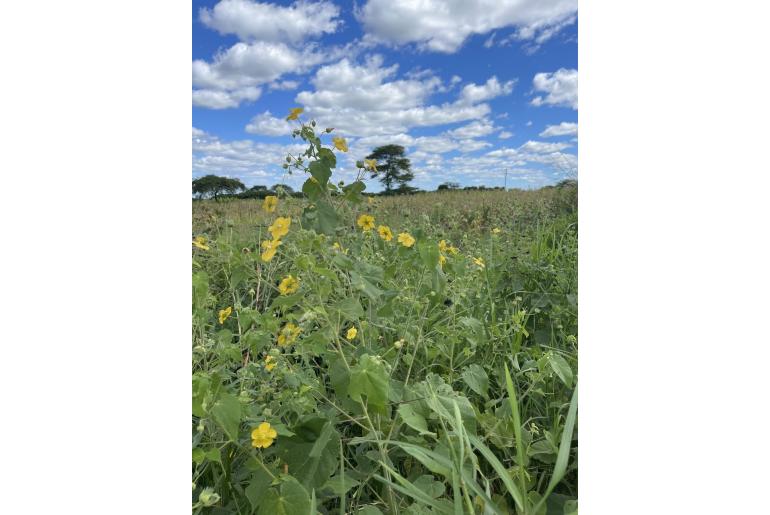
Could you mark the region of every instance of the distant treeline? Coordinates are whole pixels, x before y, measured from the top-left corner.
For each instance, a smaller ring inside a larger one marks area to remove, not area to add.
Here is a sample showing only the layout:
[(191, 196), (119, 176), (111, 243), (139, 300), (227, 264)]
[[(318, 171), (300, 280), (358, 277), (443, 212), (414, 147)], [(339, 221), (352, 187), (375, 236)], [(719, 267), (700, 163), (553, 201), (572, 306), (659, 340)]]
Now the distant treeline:
[[(304, 194), (285, 184), (276, 184), (270, 187), (263, 185), (258, 185), (247, 188), (240, 180), (212, 175), (208, 175), (192, 181), (192, 192), (196, 200), (207, 199), (219, 200), (225, 198), (250, 199), (263, 199), (268, 196), (275, 195), (303, 198)], [(501, 186), (489, 187), (483, 185), (462, 187), (456, 182), (446, 182), (439, 185), (435, 191), (439, 192), (452, 191), (500, 191), (505, 189)], [(428, 191), (410, 187), (408, 188), (399, 188), (368, 194), (378, 196), (405, 195), (427, 193)], [(568, 179), (553, 185), (545, 186), (544, 189), (553, 188), (577, 187), (577, 180)]]

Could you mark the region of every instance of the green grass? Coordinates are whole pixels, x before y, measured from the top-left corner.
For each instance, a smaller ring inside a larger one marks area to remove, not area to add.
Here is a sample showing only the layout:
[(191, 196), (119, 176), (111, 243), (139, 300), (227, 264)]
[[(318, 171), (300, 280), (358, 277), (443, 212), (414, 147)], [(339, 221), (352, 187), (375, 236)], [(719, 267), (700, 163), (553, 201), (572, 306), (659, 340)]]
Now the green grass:
[[(209, 250), (193, 250), (193, 511), (197, 513), (525, 513), (577, 513), (577, 242), (576, 187), (531, 191), (448, 192), (377, 198), (371, 203), (337, 206), (342, 223), (333, 236), (302, 229), (300, 213), (308, 201), (282, 198), (275, 213), (264, 213), (258, 200), (193, 202), (193, 236), (204, 236)], [(260, 245), (276, 216), (291, 216), (292, 225), (273, 260), (262, 262)], [(393, 230), (394, 240), (385, 242), (373, 231), (365, 234), (355, 223), (360, 214), (370, 214)], [(265, 448), (252, 447), (250, 432), (264, 421), (278, 432), (272, 444)], [(278, 346), (277, 334), (288, 322), (302, 329), (290, 345)], [(299, 291), (282, 296), (276, 286), (289, 273), (300, 280)], [(409, 232), (417, 241), (410, 249), (395, 241), (400, 232)], [(440, 239), (459, 249), (456, 254), (438, 251)], [(232, 306), (232, 315), (220, 325), (217, 312)], [(359, 332), (351, 341), (344, 336), (351, 326)], [(276, 366), (269, 372), (264, 365), (267, 355)]]

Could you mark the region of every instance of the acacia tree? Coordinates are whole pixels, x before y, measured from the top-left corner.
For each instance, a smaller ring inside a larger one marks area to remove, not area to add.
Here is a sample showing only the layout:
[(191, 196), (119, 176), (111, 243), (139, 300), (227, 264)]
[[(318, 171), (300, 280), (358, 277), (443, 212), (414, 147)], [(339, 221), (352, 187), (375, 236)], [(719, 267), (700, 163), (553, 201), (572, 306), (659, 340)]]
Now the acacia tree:
[[(366, 158), (377, 162), (376, 169), (371, 172), (371, 178), (378, 177), (385, 187), (385, 194), (391, 194), (395, 192), (407, 193), (415, 190), (415, 188), (409, 186), (408, 182), (414, 179), (414, 175), (411, 171), (411, 164), (409, 159), (405, 157), (405, 150), (403, 146), (391, 144), (375, 148)], [(398, 188), (393, 188), (394, 184), (398, 184)]]
[(207, 175), (192, 181), (192, 193), (198, 195), (198, 199), (209, 197), (213, 198), (218, 201), (219, 196), (223, 194), (232, 194), (247, 189), (240, 180), (212, 175)]

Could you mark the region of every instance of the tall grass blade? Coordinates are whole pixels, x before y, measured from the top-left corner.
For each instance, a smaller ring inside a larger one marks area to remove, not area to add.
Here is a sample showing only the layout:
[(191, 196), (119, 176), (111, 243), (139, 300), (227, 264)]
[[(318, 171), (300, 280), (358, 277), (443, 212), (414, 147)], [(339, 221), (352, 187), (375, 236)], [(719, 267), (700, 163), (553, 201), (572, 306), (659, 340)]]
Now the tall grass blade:
[(375, 478), (397, 491), (409, 496), (418, 501), (442, 513), (446, 513), (443, 507), (437, 503), (429, 496), (406, 479), (401, 476), (398, 472), (387, 466), (384, 462), (380, 461), (381, 466), (391, 474), (399, 484), (393, 482), (378, 474), (373, 474)]
[(521, 421), (516, 393), (514, 385), (506, 362), (505, 369), (506, 388), (509, 398), (509, 402), (513, 416), (515, 441), (519, 471), (521, 498), (521, 506), (520, 510), (524, 513), (528, 513), (529, 502), (525, 494), (527, 490), (524, 475), (525, 455), (524, 448), (524, 443), (522, 439), (521, 426)]
[(506, 469), (493, 453), (478, 437), (469, 434), (468, 438), (475, 448), (479, 450), (498, 475), (516, 504), (518, 511), (524, 512), (523, 494), (510, 477)]
[(578, 390), (576, 385), (572, 398), (565, 423), (565, 426), (562, 435), (556, 461), (551, 479), (542, 498), (533, 511), (536, 513), (538, 508), (545, 502), (547, 498), (556, 486), (564, 477), (568, 463), (572, 437), (576, 420), (576, 416), (578, 400)]

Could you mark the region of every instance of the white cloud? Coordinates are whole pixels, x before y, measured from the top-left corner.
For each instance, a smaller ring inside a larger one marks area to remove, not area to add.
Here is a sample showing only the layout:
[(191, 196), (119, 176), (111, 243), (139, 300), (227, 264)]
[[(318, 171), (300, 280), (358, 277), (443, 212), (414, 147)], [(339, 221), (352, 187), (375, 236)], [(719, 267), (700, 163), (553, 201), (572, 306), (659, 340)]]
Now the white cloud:
[(541, 142), (529, 140), (517, 149), (521, 152), (529, 152), (539, 154), (544, 154), (556, 152), (563, 150), (572, 146), (571, 144), (559, 142), (560, 143)]
[(566, 136), (577, 135), (578, 131), (578, 124), (569, 122), (563, 122), (558, 125), (551, 125), (547, 126), (545, 130), (538, 135), (541, 137), (549, 137)]
[(517, 31), (517, 38), (523, 40), (536, 40), (543, 37), (550, 37), (569, 20), (574, 20), (577, 9), (577, 0), (458, 0), (450, 2), (438, 0), (369, 0), (357, 14), (364, 27), (368, 38), (374, 41), (397, 45), (415, 43), (421, 48), (439, 52), (452, 53), (458, 50), (469, 36), (507, 27), (514, 27)]
[(281, 81), (275, 81), (270, 84), (270, 90), (290, 90), (297, 89), (300, 83), (299, 81), (289, 80), (285, 80)]
[(498, 134), (498, 138), (501, 139), (507, 139), (512, 137), (513, 135), (514, 134), (508, 131), (502, 131)]
[(464, 103), (471, 104), (481, 102), (500, 96), (510, 94), (512, 91), (516, 81), (512, 80), (508, 81), (503, 84), (499, 82), (496, 76), (492, 76), (485, 84), (479, 85), (472, 83), (463, 87), (460, 96), (460, 101)]
[[(224, 141), (215, 136), (193, 127), (192, 132), (192, 168), (193, 176), (212, 174), (242, 179), (247, 186), (253, 184), (254, 177), (260, 177), (268, 180), (269, 184), (280, 182), (284, 175), (281, 165), (289, 152), (296, 154), (304, 150), (305, 146), (300, 144), (280, 145), (282, 144), (258, 143), (250, 140)], [(299, 185), (304, 177), (298, 176), (289, 180), (292, 186)]]
[(313, 46), (301, 51), (294, 50), (283, 44), (277, 43), (256, 42), (250, 44), (238, 43), (223, 52), (216, 55), (212, 62), (197, 60), (193, 61), (192, 66), (193, 98), (198, 100), (196, 105), (217, 108), (237, 107), (242, 100), (254, 100), (259, 97), (259, 91), (256, 86), (269, 83), (288, 73), (301, 73), (329, 58), (314, 51)]
[(256, 42), (251, 44), (237, 43), (224, 52), (216, 55), (211, 63), (201, 60), (193, 60), (193, 85), (198, 87), (222, 89), (232, 89), (269, 83), (286, 73), (303, 71), (323, 61), (323, 56), (310, 50), (301, 52), (294, 50), (283, 44)]
[(477, 138), (485, 136), (493, 132), (497, 129), (491, 121), (485, 119), (483, 120), (475, 121), (461, 127), (448, 131), (451, 136), (462, 139)]
[(311, 2), (301, 1), (285, 7), (269, 3), (261, 3), (248, 0), (222, 0), (211, 9), (205, 8), (200, 9), (200, 19), (203, 24), (223, 34), (234, 34), (244, 41), (258, 40), (278, 43), (287, 41), (296, 44), (307, 38), (335, 32), (341, 22), (337, 19), (340, 9), (332, 3), (327, 1)]
[(285, 118), (279, 118), (273, 117), (269, 111), (266, 111), (254, 117), (245, 128), (246, 132), (253, 134), (276, 136), (289, 136), (294, 128)]
[(430, 73), (421, 72), (419, 78), (396, 79), (397, 65), (382, 67), (382, 57), (374, 56), (361, 66), (347, 59), (319, 68), (311, 82), (315, 87), (315, 91), (302, 91), (296, 97), (296, 102), (306, 108), (308, 116), (314, 117), (322, 127), (335, 127), (337, 131), (349, 136), (365, 136), (383, 134), (398, 134), (406, 131), (410, 128), (440, 125), (482, 118), (491, 111), (487, 104), (474, 105), (466, 102), (445, 103), (440, 105), (430, 105), (428, 101), (430, 96), (445, 87), (441, 80)]
[(533, 79), (533, 87), (535, 91), (548, 93), (544, 96), (538, 96), (533, 99), (531, 103), (536, 106), (546, 105), (564, 106), (577, 109), (578, 105), (578, 73), (576, 69), (566, 69), (562, 68), (552, 73), (537, 73)]
[(211, 109), (223, 109), (236, 107), (243, 101), (253, 101), (259, 98), (261, 94), (261, 89), (256, 87), (247, 87), (227, 91), (225, 90), (203, 89), (192, 90), (192, 100), (194, 105)]

